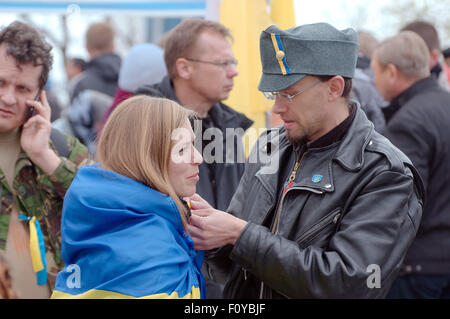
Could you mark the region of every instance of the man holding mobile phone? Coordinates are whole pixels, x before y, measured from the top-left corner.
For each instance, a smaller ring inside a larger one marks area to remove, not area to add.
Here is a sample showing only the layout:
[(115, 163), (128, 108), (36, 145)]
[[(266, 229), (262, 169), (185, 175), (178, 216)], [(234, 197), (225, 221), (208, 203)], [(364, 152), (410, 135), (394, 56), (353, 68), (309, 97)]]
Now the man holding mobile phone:
[(52, 130), (50, 120), (51, 112), (44, 89), (53, 61), (51, 47), (34, 28), (17, 21), (0, 30), (0, 221), (0, 251), (3, 250), (10, 265), (14, 288), (22, 298), (49, 298), (54, 279), (52, 274), (56, 274), (61, 265), (60, 254), (60, 222), (63, 197), (77, 171), (78, 167), (88, 161), (88, 150), (77, 140), (63, 135), (63, 139), (67, 144), (68, 153), (61, 157), (50, 138)]

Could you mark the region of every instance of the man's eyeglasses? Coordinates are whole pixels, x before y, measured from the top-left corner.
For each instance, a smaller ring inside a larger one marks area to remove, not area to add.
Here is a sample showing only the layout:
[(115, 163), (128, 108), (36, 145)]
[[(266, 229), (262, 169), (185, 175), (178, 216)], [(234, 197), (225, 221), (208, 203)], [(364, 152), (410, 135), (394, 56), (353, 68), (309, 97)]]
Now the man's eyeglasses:
[(226, 69), (230, 66), (232, 65), (235, 67), (237, 66), (238, 62), (236, 59), (219, 62), (209, 61), (199, 60), (186, 58), (186, 60), (193, 62), (208, 64), (210, 64), (218, 66), (224, 69)]
[(278, 92), (280, 91), (274, 92), (263, 92), (264, 96), (268, 99), (271, 100), (275, 100), (277, 96), (282, 100), (285, 101), (289, 101), (287, 102), (292, 103), (292, 100), (297, 96), (314, 87), (323, 81), (320, 80), (302, 90), (298, 92), (293, 95), (290, 95), (286, 93)]

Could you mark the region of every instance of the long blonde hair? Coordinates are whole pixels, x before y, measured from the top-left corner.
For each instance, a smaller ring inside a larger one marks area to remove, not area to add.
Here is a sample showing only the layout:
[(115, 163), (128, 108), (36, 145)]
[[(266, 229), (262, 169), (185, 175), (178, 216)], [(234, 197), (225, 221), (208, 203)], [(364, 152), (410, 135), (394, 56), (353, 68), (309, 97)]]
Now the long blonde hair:
[(104, 127), (98, 144), (96, 156), (98, 161), (104, 169), (110, 170), (140, 182), (162, 193), (169, 195), (175, 202), (179, 210), (185, 230), (187, 222), (186, 215), (187, 211), (181, 200), (177, 195), (169, 179), (168, 169), (171, 152), (173, 146), (172, 133), (175, 129), (182, 127), (193, 114), (193, 112), (168, 99), (140, 95), (128, 99), (118, 105), (108, 119)]

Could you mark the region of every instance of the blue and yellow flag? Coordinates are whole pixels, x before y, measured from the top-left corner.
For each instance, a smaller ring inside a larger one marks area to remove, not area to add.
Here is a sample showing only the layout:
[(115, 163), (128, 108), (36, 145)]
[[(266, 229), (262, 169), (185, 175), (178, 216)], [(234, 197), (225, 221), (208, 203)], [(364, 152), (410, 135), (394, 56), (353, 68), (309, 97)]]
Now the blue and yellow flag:
[(184, 230), (180, 214), (174, 201), (170, 197), (133, 180), (116, 173), (104, 170), (97, 165), (81, 167), (66, 194), (63, 208), (62, 229), (62, 257), (65, 263), (65, 269), (58, 274), (52, 298), (203, 298), (205, 293), (204, 284), (201, 271), (204, 253), (195, 251), (192, 239)]
[(24, 214), (21, 214), (17, 217), (21, 220), (29, 222), (30, 246), (30, 251), (33, 268), (37, 275), (37, 284), (42, 285), (47, 284), (47, 273), (46, 252), (44, 239), (40, 224), (36, 217), (31, 217)]

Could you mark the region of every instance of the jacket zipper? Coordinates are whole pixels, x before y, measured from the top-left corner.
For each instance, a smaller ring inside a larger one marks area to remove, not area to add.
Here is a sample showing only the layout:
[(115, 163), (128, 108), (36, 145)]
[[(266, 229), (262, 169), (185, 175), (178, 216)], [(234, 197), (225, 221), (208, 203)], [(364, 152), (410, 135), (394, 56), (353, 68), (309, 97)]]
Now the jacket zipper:
[[(279, 219), (284, 199), (287, 193), (290, 189), (289, 189), (285, 192), (284, 192), (280, 201), (280, 205), (279, 206), (276, 213), (274, 222), (272, 226), (271, 232), (274, 234), (277, 232)], [(306, 152), (304, 152), (302, 156), (299, 160), (297, 160), (289, 176), (288, 181), (290, 183), (294, 182), (297, 172), (297, 171), (304, 156), (305, 156)]]
[[(280, 204), (278, 208), (276, 213), (274, 222), (272, 226), (271, 232), (274, 234), (277, 232), (279, 218), (283, 204), (284, 199), (286, 195), (290, 189), (289, 189), (285, 192), (284, 192), (280, 201)], [(297, 172), (298, 169), (302, 160), (306, 153), (305, 151), (300, 158), (301, 159), (297, 159), (291, 172), (288, 179), (288, 182), (293, 182), (295, 179)], [(260, 294), (259, 299), (263, 299), (264, 287), (264, 282), (261, 282)]]
[(341, 214), (340, 210), (337, 211), (332, 213), (327, 217), (313, 226), (307, 231), (298, 239), (296, 240), (297, 244), (301, 247), (307, 244), (313, 239), (325, 228), (329, 225), (332, 224), (337, 224), (338, 221)]
[[(341, 215), (340, 211), (336, 212), (338, 213), (331, 213), (331, 215), (324, 220), (315, 225), (300, 238), (301, 239), (296, 242), (300, 245), (300, 244), (303, 240), (305, 242), (303, 244), (307, 243), (317, 235), (322, 230), (326, 227), (332, 223), (335, 224), (338, 222), (339, 218)], [(264, 291), (264, 284), (262, 281), (260, 291), (260, 299), (263, 299)], [(289, 299), (291, 299), (289, 297), (278, 291), (276, 291), (280, 294)], [(318, 192), (316, 193), (324, 193), (322, 192), (316, 191)], [(308, 239), (308, 241), (305, 240)]]

